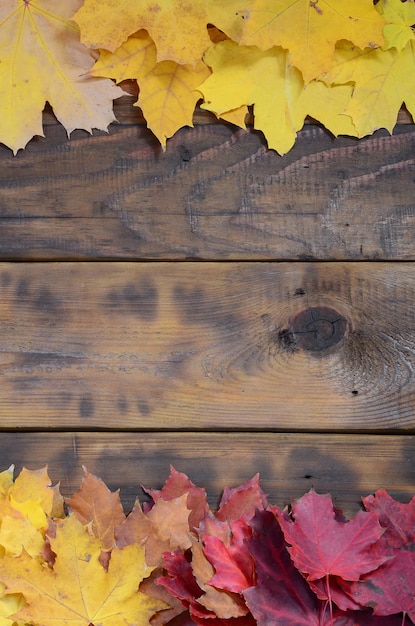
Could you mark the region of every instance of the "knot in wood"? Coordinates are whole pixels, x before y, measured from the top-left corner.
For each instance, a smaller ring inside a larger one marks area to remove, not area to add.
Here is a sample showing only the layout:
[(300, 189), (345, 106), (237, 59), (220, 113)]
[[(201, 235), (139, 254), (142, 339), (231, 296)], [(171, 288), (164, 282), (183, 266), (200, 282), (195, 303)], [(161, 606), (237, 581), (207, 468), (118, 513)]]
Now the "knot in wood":
[(346, 333), (348, 325), (346, 318), (332, 308), (322, 306), (309, 308), (297, 314), (285, 332), (285, 343), (307, 351), (311, 351), (315, 352), (324, 350), (333, 346), (340, 342), (344, 337)]

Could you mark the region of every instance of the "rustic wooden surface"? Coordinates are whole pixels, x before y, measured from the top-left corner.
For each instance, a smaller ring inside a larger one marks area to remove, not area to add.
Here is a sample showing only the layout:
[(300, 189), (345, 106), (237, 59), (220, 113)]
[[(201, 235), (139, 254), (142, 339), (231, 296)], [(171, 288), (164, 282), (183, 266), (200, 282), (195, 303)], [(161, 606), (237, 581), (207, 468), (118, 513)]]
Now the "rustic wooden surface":
[(403, 112), (392, 138), (382, 131), (367, 139), (331, 138), (322, 128), (307, 122), (293, 150), (283, 158), (267, 150), (260, 134), (236, 129), (198, 111), (194, 129), (182, 129), (162, 152), (128, 96), (115, 104), (119, 123), (108, 134), (75, 132), (70, 141), (49, 110), (45, 112), (45, 138), (37, 138), (15, 157), (0, 145), (0, 448), (3, 469), (12, 463), (33, 468), (49, 463), (51, 476), (69, 496), (79, 484), (82, 463), (121, 491), (127, 509), (140, 492), (139, 485), (159, 487), (168, 475), (170, 462), (208, 490), (211, 503), (215, 503), (224, 485), (236, 485), (260, 471), (264, 490), (280, 505), (310, 489), (330, 490), (347, 512), (356, 512), (360, 497), (382, 486), (404, 502), (415, 492), (415, 211), (414, 207), (415, 131)]
[[(0, 263), (2, 290), (0, 305), (1, 370), (2, 374), (0, 414), (3, 427), (13, 427), (16, 421), (24, 428), (259, 429), (311, 431), (414, 431), (415, 309), (415, 283), (412, 263), (212, 263), (101, 263), (57, 262), (51, 263)], [(296, 333), (292, 323), (299, 313), (323, 306), (335, 312), (334, 319), (344, 318), (344, 327), (339, 333), (324, 312), (320, 322), (313, 322)]]

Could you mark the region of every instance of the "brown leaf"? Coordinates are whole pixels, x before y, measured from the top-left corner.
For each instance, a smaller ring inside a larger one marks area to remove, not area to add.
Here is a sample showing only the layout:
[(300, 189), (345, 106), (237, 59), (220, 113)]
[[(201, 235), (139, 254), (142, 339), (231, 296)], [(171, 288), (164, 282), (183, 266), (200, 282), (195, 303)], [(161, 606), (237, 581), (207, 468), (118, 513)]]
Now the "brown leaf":
[(90, 473), (83, 466), (84, 474), (80, 489), (70, 498), (66, 500), (67, 505), (69, 506), (75, 515), (84, 526), (89, 525), (92, 531), (93, 535), (99, 539), (103, 550), (108, 551), (112, 549), (115, 543), (115, 528), (126, 519), (119, 496), (119, 489), (115, 492), (111, 492), (102, 480)]
[(123, 548), (134, 543), (142, 543), (152, 531), (152, 524), (148, 517), (143, 512), (140, 504), (137, 499), (132, 510), (127, 517), (115, 530), (116, 543), (119, 548)]
[(177, 549), (186, 550), (191, 546), (189, 523), (189, 510), (186, 506), (188, 495), (186, 492), (181, 497), (166, 501), (160, 497), (147, 515), (152, 524), (152, 532), (149, 536), (145, 544), (146, 550), (146, 557), (148, 564), (153, 566), (161, 564), (162, 560), (162, 553), (166, 551), (172, 551)]

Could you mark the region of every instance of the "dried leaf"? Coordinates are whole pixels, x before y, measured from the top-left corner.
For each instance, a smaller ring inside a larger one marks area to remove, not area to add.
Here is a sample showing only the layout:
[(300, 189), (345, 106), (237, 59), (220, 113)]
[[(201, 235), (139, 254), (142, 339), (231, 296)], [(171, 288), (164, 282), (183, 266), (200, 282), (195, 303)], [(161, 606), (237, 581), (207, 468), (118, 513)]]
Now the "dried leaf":
[(111, 492), (102, 480), (87, 471), (84, 466), (84, 475), (82, 479), (80, 489), (70, 498), (66, 500), (67, 504), (82, 524), (86, 526), (90, 526), (92, 532), (99, 540), (104, 551), (109, 551), (113, 548), (115, 541), (115, 530), (117, 526), (124, 522), (126, 518), (122, 506), (119, 495), (119, 489), (115, 492)]

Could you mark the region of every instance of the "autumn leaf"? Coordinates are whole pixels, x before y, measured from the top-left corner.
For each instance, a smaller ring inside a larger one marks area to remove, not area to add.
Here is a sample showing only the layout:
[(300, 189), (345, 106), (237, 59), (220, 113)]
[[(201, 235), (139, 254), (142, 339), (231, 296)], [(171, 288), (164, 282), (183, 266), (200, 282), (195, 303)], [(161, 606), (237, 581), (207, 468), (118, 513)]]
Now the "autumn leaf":
[(263, 52), (254, 47), (243, 47), (231, 41), (223, 41), (211, 47), (205, 55), (205, 61), (212, 70), (212, 75), (200, 85), (199, 89), (205, 99), (202, 108), (212, 111), (218, 116), (243, 106), (254, 105), (254, 124), (256, 129), (262, 130), (266, 137), (269, 146), (283, 155), (294, 145), (297, 131), (303, 126), (304, 117), (295, 113), (293, 103), (299, 98), (304, 85), (299, 71), (288, 66), (287, 53), (280, 48), (276, 48)]
[(379, 46), (383, 44), (382, 32), (384, 21), (374, 8), (372, 0), (330, 0), (275, 0), (271, 2), (267, 0), (229, 0), (224, 6), (211, 0), (209, 9), (210, 21), (235, 41), (244, 46), (256, 46), (265, 52), (275, 46), (281, 46), (289, 51), (289, 62), (301, 70), (306, 83), (315, 78), (330, 67), (335, 45), (338, 40), (345, 39), (362, 48)]
[(259, 479), (259, 474), (256, 474), (248, 481), (235, 488), (225, 487), (223, 491), (216, 516), (217, 520), (226, 521), (246, 520), (252, 518), (257, 510), (267, 509), (268, 504), (266, 495), (260, 486)]
[(323, 77), (325, 81), (333, 82), (337, 84), (347, 82), (354, 84), (353, 95), (344, 113), (350, 116), (356, 129), (358, 138), (372, 133), (379, 128), (385, 128), (391, 133), (396, 123), (398, 114), (404, 101), (412, 115), (415, 114), (415, 41), (410, 41), (400, 53), (394, 48), (387, 50), (369, 50), (359, 51), (346, 41), (338, 45), (334, 58), (333, 69)]
[(98, 561), (101, 550), (100, 542), (89, 535), (73, 514), (58, 527), (55, 539), (51, 540), (52, 549), (57, 555), (53, 570), (24, 554), (17, 558), (7, 557), (0, 560), (0, 579), (6, 586), (7, 593), (21, 593), (28, 604), (12, 617), (40, 624), (47, 622), (52, 626), (61, 626), (66, 623), (75, 626), (88, 626), (92, 624), (103, 626), (147, 625), (151, 615), (167, 606), (162, 602), (152, 599), (137, 591), (139, 583), (153, 571), (145, 563), (143, 548), (137, 544), (126, 547), (124, 550), (113, 549), (107, 573)]
[(16, 624), (15, 620), (9, 618), (9, 616), (14, 614), (21, 610), (25, 605), (24, 597), (20, 594), (14, 594), (4, 595), (4, 585), (0, 584), (0, 626), (13, 626)]
[(140, 502), (137, 499), (134, 504), (133, 508), (126, 518), (125, 521), (115, 528), (115, 537), (117, 547), (122, 548), (130, 544), (137, 543), (144, 543), (148, 536), (152, 531), (152, 524), (148, 517), (143, 512)]
[(155, 502), (160, 498), (166, 501), (180, 497), (187, 493), (186, 507), (189, 511), (189, 527), (194, 530), (198, 528), (201, 521), (210, 510), (207, 501), (206, 490), (195, 485), (186, 474), (179, 472), (172, 466), (170, 466), (170, 473), (161, 490), (143, 489)]
[(380, 2), (378, 11), (385, 12), (385, 18), (392, 21), (386, 26), (394, 28), (385, 31), (388, 33), (387, 42), (388, 49), (369, 49), (359, 50), (349, 42), (343, 40), (337, 45), (331, 69), (321, 76), (327, 84), (342, 84), (349, 83), (353, 85), (353, 96), (344, 112), (352, 118), (358, 138), (372, 133), (379, 128), (384, 128), (391, 132), (396, 124), (398, 113), (404, 102), (411, 114), (415, 116), (415, 36), (411, 27), (415, 19), (414, 3), (405, 3), (409, 6), (403, 10), (401, 0), (388, 0), (388, 2)]
[(5, 497), (8, 492), (14, 481), (14, 466), (12, 465), (6, 470), (0, 472), (0, 498)]
[(110, 551), (114, 547), (115, 541), (115, 531), (116, 527), (124, 522), (126, 518), (120, 499), (119, 490), (115, 492), (111, 492), (102, 480), (87, 471), (84, 466), (84, 475), (82, 479), (80, 488), (72, 497), (67, 499), (66, 502), (74, 514), (83, 525), (89, 526), (94, 536), (99, 539), (103, 551)]
[(63, 517), (64, 513), (63, 506), (63, 497), (52, 487), (52, 483), (46, 466), (38, 470), (28, 470), (24, 466), (14, 482), (11, 486), (8, 493), (10, 499), (14, 501), (15, 509), (19, 503), (38, 502), (42, 510), (49, 516), (54, 512), (58, 513), (58, 517)]
[(156, 47), (145, 31), (141, 31), (124, 42), (114, 53), (102, 51), (99, 59), (91, 72), (95, 76), (102, 76), (114, 78), (118, 82), (127, 79), (136, 79), (140, 86), (139, 99), (135, 105), (140, 107), (149, 127), (159, 140), (162, 146), (166, 146), (166, 140), (176, 133), (178, 129), (184, 126), (193, 126), (193, 114), (195, 106), (200, 97), (200, 93), (196, 89), (207, 77), (210, 73), (206, 65), (200, 60), (194, 65), (181, 65), (173, 61), (163, 61), (158, 63), (156, 59)]
[(414, 551), (406, 550), (399, 550), (394, 558), (383, 565), (366, 577), (364, 576), (361, 581), (343, 585), (354, 601), (373, 609), (375, 615), (384, 616), (396, 614), (401, 612), (408, 616), (415, 624), (415, 592), (414, 588), (415, 572), (415, 564)]
[(39, 470), (29, 470), (24, 467), (14, 482), (9, 483), (9, 487), (0, 501), (0, 514), (1, 518), (0, 535), (0, 544), (5, 550), (7, 554), (16, 556), (20, 555), (23, 549), (33, 557), (40, 557), (45, 546), (45, 533), (49, 526), (52, 516), (64, 517), (63, 500), (58, 488), (52, 486), (46, 467)]
[(205, 2), (194, 0), (85, 0), (84, 4), (73, 17), (81, 29), (81, 38), (83, 43), (89, 46), (114, 51), (126, 41), (129, 36), (141, 29), (145, 29), (155, 43), (157, 50), (157, 61), (171, 60), (178, 64), (195, 66), (211, 43), (207, 28), (208, 20), (205, 8)]
[(104, 49), (100, 50), (100, 54), (99, 58), (90, 72), (92, 76), (104, 76), (112, 78), (119, 82), (130, 79), (134, 79), (141, 81), (148, 73), (152, 71), (157, 63), (156, 56), (156, 49), (153, 41), (145, 30), (141, 30), (131, 36), (124, 42), (113, 52), (108, 51)]
[(94, 128), (105, 130), (115, 118), (112, 111), (112, 100), (123, 94), (111, 81), (104, 79), (92, 79), (86, 75), (94, 61), (93, 54), (80, 43), (78, 29), (70, 19), (81, 4), (81, 0), (68, 0), (58, 3), (48, 0), (3, 0), (0, 4), (0, 56), (2, 60), (0, 76), (0, 140), (15, 152), (24, 147), (34, 135), (43, 135), (42, 124), (42, 111), (47, 100), (51, 105), (56, 116), (70, 134), (76, 127), (90, 131)]
[(374, 511), (378, 518), (380, 524), (385, 530), (382, 539), (392, 551), (398, 549), (412, 543), (415, 544), (415, 496), (406, 504), (398, 502), (387, 493), (386, 490), (381, 489), (370, 495), (362, 499), (364, 506), (367, 511)]
[(227, 538), (221, 539), (216, 536), (203, 533), (201, 536), (204, 546), (204, 553), (207, 558), (215, 569), (215, 573), (209, 582), (213, 586), (233, 592), (240, 592), (254, 584), (255, 576), (254, 564), (251, 556), (246, 547), (246, 542), (250, 537), (252, 532), (250, 527), (244, 519), (239, 519), (229, 524), (229, 534)]
[[(200, 626), (255, 626), (256, 623), (251, 614), (241, 615), (240, 617), (222, 618), (217, 617), (215, 611), (204, 606), (199, 600), (205, 598), (202, 587), (200, 588), (193, 572), (191, 563), (187, 560), (183, 553), (178, 551), (164, 554), (164, 562), (165, 570), (167, 575), (159, 578), (157, 582), (165, 587), (174, 596), (178, 598), (182, 601), (184, 607), (188, 608), (192, 619)], [(227, 605), (224, 606), (226, 611)]]
[(145, 546), (146, 559), (149, 564), (154, 566), (162, 564), (162, 554), (166, 551), (173, 551), (179, 548), (185, 550), (191, 546), (191, 542), (189, 524), (189, 510), (187, 507), (187, 500), (188, 494), (186, 493), (181, 496), (167, 501), (161, 498), (157, 500), (153, 507), (147, 514), (147, 518), (151, 521), (152, 527), (152, 531), (149, 535), (146, 541)]
[(192, 545), (192, 557), (191, 562), (192, 568), (192, 572), (200, 588), (204, 592), (197, 598), (197, 602), (221, 619), (228, 619), (243, 616), (248, 613), (248, 609), (239, 593), (232, 593), (222, 588), (218, 588), (209, 583), (215, 575), (215, 570), (212, 564), (205, 556), (202, 544), (194, 538)]
[(285, 546), (284, 537), (280, 527), (274, 515), (269, 511), (258, 511), (250, 523), (254, 531), (252, 536), (247, 540), (246, 545), (254, 560), (258, 579), (255, 585), (243, 590), (243, 595), (251, 612), (256, 619), (259, 626), (309, 626), (321, 624), (321, 619), (325, 612), (325, 603), (318, 600), (292, 562)]
[(357, 581), (364, 574), (372, 571), (385, 562), (386, 557), (377, 553), (373, 546), (383, 534), (375, 513), (360, 511), (352, 520), (344, 522), (337, 519), (331, 498), (328, 494), (318, 494), (312, 490), (293, 504), (292, 511), (293, 520), (280, 512), (278, 516), (286, 541), (289, 545), (288, 549), (297, 569), (305, 575), (310, 582), (326, 578), (330, 575), (339, 577), (350, 581)]
[(384, 49), (395, 47), (399, 53), (403, 50), (409, 41), (414, 40), (414, 35), (412, 27), (415, 23), (415, 4), (412, 2), (403, 2), (400, 0), (380, 0), (376, 6), (377, 11), (382, 15), (386, 22), (384, 29), (384, 36), (385, 40)]

